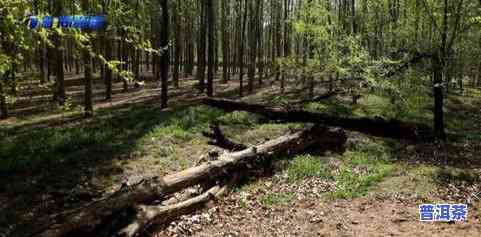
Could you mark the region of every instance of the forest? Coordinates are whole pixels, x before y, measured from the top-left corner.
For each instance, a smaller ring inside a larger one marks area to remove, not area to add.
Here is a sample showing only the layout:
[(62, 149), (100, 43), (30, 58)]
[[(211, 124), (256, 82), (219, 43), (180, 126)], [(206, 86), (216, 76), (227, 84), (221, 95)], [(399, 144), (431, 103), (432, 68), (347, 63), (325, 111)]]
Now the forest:
[[(124, 236), (481, 236), (481, 0), (52, 0), (0, 0), (0, 237)], [(65, 19), (83, 19), (84, 24), (66, 24)]]

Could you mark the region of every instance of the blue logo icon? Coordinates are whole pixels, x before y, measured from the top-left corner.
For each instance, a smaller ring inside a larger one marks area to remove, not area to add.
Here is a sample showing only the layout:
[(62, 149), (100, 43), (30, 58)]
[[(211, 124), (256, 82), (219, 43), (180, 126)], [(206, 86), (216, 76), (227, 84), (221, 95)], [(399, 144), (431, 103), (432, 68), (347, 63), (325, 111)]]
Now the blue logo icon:
[(84, 30), (100, 30), (104, 29), (107, 25), (107, 17), (103, 15), (99, 16), (85, 16), (78, 15), (74, 16), (62, 16), (58, 17), (46, 16), (42, 17), (34, 16), (30, 16), (28, 19), (28, 27), (32, 29), (38, 28), (40, 27), (48, 29), (59, 27), (64, 28), (74, 28)]

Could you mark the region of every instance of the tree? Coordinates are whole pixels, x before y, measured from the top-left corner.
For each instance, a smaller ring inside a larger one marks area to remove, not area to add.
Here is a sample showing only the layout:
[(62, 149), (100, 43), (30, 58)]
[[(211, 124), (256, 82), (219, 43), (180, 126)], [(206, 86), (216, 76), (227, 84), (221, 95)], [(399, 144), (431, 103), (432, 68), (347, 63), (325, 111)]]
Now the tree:
[(225, 0), (221, 0), (221, 9), (222, 15), (221, 20), (222, 40), (221, 38), (222, 43), (223, 63), (223, 74), (222, 79), (224, 83), (228, 82), (230, 78), (229, 65), (230, 67), (230, 53), (229, 28), (228, 30), (229, 25), (229, 21), (230, 3), (232, 2)]
[(173, 16), (174, 23), (175, 29), (175, 47), (174, 51), (175, 53), (174, 57), (173, 76), (173, 81), (176, 88), (179, 88), (179, 75), (181, 64), (181, 59), (183, 52), (183, 31), (182, 26), (181, 17), (180, 13), (183, 13), (181, 9), (181, 5), (182, 1), (178, 0), (174, 3), (173, 9), (174, 7)]
[[(53, 45), (55, 45), (55, 62), (56, 84), (56, 89), (55, 98), (60, 105), (64, 105), (66, 98), (65, 86), (64, 69), (64, 48), (63, 44), (62, 37), (59, 33), (53, 33)], [(54, 1), (53, 6), (54, 12), (53, 10), (54, 15), (59, 16), (63, 15), (63, 1)]]
[(215, 37), (214, 35), (215, 33), (215, 16), (214, 5), (213, 0), (206, 0), (206, 11), (208, 19), (207, 18), (208, 34), (208, 61), (207, 84), (207, 96), (212, 97), (214, 92), (213, 83), (214, 78), (215, 62), (215, 47), (216, 45), (214, 41)]
[[(86, 42), (82, 51), (82, 55), (84, 66), (84, 77), (85, 89), (84, 87), (85, 92), (84, 105), (84, 113), (85, 117), (92, 117), (94, 112), (93, 107), (92, 88), (93, 84), (92, 79), (92, 59), (89, 52), (93, 49), (90, 42)], [(82, 0), (81, 5), (83, 11), (87, 13), (90, 9), (88, 0)], [(88, 35), (88, 29), (84, 32)]]
[(203, 93), (205, 89), (205, 71), (206, 57), (205, 53), (206, 49), (206, 13), (206, 0), (198, 0), (200, 9), (199, 28), (197, 54), (197, 70), (196, 77), (197, 79), (200, 92)]
[(168, 84), (169, 62), (169, 19), (168, 0), (158, 0), (161, 8), (162, 24), (159, 36), (160, 40), (161, 52), (160, 66), (161, 80), (161, 107), (165, 109), (168, 105)]
[[(241, 29), (239, 35), (240, 41), (239, 54), (239, 58), (238, 60), (240, 65), (239, 66), (239, 96), (243, 98), (244, 83), (243, 85), (244, 67), (244, 48), (245, 46), (244, 39), (246, 28), (247, 17), (248, 9), (248, 0), (244, 0), (244, 8), (243, 16), (241, 19)], [(239, 5), (241, 10), (240, 12), (242, 12), (242, 3), (243, 1), (239, 1)]]

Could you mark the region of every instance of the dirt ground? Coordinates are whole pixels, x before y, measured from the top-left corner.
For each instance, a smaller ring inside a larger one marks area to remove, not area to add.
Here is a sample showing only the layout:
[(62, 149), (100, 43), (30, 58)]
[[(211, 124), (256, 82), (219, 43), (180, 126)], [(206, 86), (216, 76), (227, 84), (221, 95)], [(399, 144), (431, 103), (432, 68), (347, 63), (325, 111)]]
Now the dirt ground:
[[(264, 188), (254, 193), (236, 192), (212, 205), (209, 209), (196, 214), (182, 217), (179, 221), (173, 223), (165, 230), (152, 236), (197, 236), (201, 237), (217, 236), (221, 237), (228, 236), (349, 236), (357, 237), (388, 236), (447, 236), (462, 236), (468, 237), (481, 236), (481, 202), (477, 201), (470, 206), (468, 221), (453, 223), (424, 223), (419, 221), (418, 205), (431, 202), (414, 195), (408, 196), (377, 194), (351, 200), (333, 200), (329, 201), (299, 192), (297, 188), (291, 188), (295, 198), (288, 203), (267, 206), (260, 204), (256, 199), (263, 193), (267, 193), (272, 187), (265, 186), (267, 184), (273, 185), (268, 181), (262, 181)], [(320, 185), (314, 186), (315, 182), (304, 181), (303, 189), (312, 195), (314, 190), (319, 191)]]

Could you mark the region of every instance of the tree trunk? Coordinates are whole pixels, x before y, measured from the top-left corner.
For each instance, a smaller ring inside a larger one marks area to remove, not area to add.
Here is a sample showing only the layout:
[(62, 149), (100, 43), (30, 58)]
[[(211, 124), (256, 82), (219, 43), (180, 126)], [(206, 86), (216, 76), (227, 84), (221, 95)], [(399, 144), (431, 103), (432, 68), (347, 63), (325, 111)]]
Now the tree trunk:
[(257, 2), (257, 6), (259, 1), (253, 1), (249, 1), (249, 8), (248, 8), (251, 15), (249, 21), (248, 41), (249, 43), (249, 50), (248, 73), (248, 92), (251, 93), (253, 92), (254, 80), (255, 79), (256, 61), (257, 51), (256, 53), (257, 42), (256, 35), (257, 37), (256, 28), (258, 10), (256, 6), (255, 7), (256, 3)]
[[(93, 86), (92, 77), (92, 59), (90, 55), (90, 51), (88, 50), (93, 50), (93, 46), (90, 42), (86, 47), (86, 48), (82, 50), (82, 54), (84, 63), (84, 78), (85, 88), (84, 109), (84, 113), (85, 117), (89, 117), (93, 116), (94, 111), (93, 110), (93, 105), (92, 84)], [(90, 10), (89, 7), (89, 1), (87, 0), (82, 0), (81, 4), (83, 12), (87, 12)], [(88, 34), (88, 31), (84, 32)]]
[[(64, 48), (63, 43), (61, 37), (58, 33), (54, 33), (53, 38), (53, 43), (56, 47), (55, 48), (55, 62), (56, 84), (56, 88), (55, 99), (60, 105), (64, 105), (66, 98), (65, 86), (64, 75)], [(55, 15), (60, 16), (63, 14), (63, 8), (62, 1), (55, 1), (54, 12)]]
[(328, 126), (341, 127), (348, 130), (356, 131), (375, 136), (382, 137), (420, 141), (430, 140), (432, 132), (428, 125), (413, 123), (409, 123), (396, 120), (386, 120), (378, 117), (374, 118), (361, 118), (338, 117), (327, 114), (311, 112), (295, 109), (286, 109), (278, 107), (272, 107), (256, 104), (250, 104), (223, 99), (204, 99), (204, 104), (214, 107), (222, 109), (226, 111), (245, 111), (262, 115), (270, 119), (278, 121), (287, 122), (316, 123)]
[(230, 51), (229, 42), (229, 35), (228, 31), (229, 21), (229, 17), (228, 15), (230, 7), (230, 1), (224, 0), (222, 0), (221, 3), (222, 19), (221, 23), (222, 33), (222, 50), (223, 64), (222, 62), (223, 70), (223, 74), (222, 81), (226, 84), (229, 80), (230, 72), (229, 74), (230, 56), (229, 49)]
[(259, 1), (259, 10), (257, 28), (257, 36), (258, 66), (259, 70), (258, 71), (258, 85), (262, 85), (263, 81), (264, 67), (264, 43), (263, 39), (264, 31), (264, 1)]
[[(244, 67), (244, 45), (245, 45), (244, 41), (244, 37), (246, 29), (247, 15), (248, 10), (247, 7), (249, 0), (245, 0), (244, 3), (244, 15), (242, 19), (242, 25), (240, 35), (239, 59), (240, 66), (239, 67), (239, 94), (240, 97), (243, 97), (243, 93), (244, 87), (243, 81), (244, 71), (243, 73)], [(241, 8), (241, 13), (242, 11), (242, 6)]]
[(136, 213), (137, 213), (135, 221), (122, 229), (116, 236), (119, 237), (132, 237), (137, 236), (151, 224), (164, 224), (180, 216), (188, 214), (204, 206), (209, 202), (221, 196), (226, 191), (226, 187), (215, 186), (202, 194), (193, 198), (168, 206), (161, 205), (153, 206), (142, 205), (136, 208)]
[(0, 78), (0, 119), (4, 119), (8, 118), (8, 109), (6, 100), (6, 96), (3, 88), (3, 84), (4, 78)]
[(182, 48), (183, 41), (182, 32), (181, 19), (180, 15), (181, 7), (180, 8), (181, 1), (176, 1), (174, 9), (173, 16), (176, 34), (175, 32), (175, 54), (174, 58), (173, 77), (174, 86), (179, 89), (179, 75), (181, 63), (181, 57), (183, 53), (183, 46)]
[(207, 0), (199, 0), (201, 15), (200, 13), (199, 28), (199, 34), (197, 58), (197, 69), (196, 76), (198, 83), (199, 90), (202, 94), (203, 93), (205, 89), (205, 70), (206, 58), (205, 54), (206, 48), (206, 12), (205, 1)]
[(160, 33), (159, 38), (160, 36), (160, 45), (163, 49), (160, 62), (161, 78), (161, 107), (165, 109), (168, 105), (168, 84), (169, 62), (169, 44), (168, 46), (169, 40), (169, 17), (168, 4), (168, 0), (159, 0), (162, 12), (162, 24)]
[[(106, 64), (105, 69), (105, 82), (106, 92), (105, 99), (108, 100), (112, 99), (112, 71)], [(112, 46), (110, 42), (107, 42), (107, 39), (105, 35), (104, 34), (105, 45), (104, 43), (105, 47), (106, 60), (108, 61), (112, 60)]]
[(434, 100), (434, 131), (437, 137), (441, 139), (445, 139), (446, 138), (444, 122), (444, 112), (443, 110), (444, 106), (443, 83), (443, 79), (442, 75), (443, 67), (440, 61), (437, 57), (433, 57), (433, 80), (434, 86), (433, 84)]
[(215, 31), (215, 15), (213, 3), (213, 0), (205, 0), (206, 2), (206, 11), (208, 19), (207, 18), (208, 36), (208, 61), (207, 84), (207, 96), (212, 97), (214, 93), (213, 80), (214, 82), (215, 58), (215, 35), (214, 37)]

